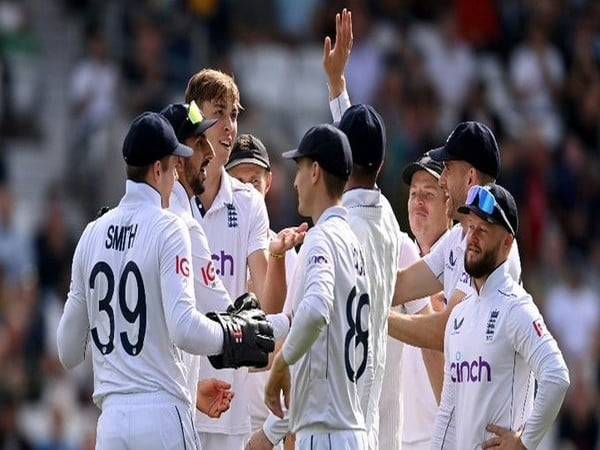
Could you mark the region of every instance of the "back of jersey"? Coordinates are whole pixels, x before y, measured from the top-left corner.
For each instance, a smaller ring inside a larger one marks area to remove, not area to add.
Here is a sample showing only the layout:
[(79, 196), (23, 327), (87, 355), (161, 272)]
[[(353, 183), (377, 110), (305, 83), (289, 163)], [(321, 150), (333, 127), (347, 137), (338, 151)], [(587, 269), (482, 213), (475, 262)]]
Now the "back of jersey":
[[(335, 430), (366, 430), (357, 384), (363, 377), (372, 374), (372, 359), (369, 355), (369, 306), (371, 301), (364, 257), (359, 241), (349, 227), (343, 208), (330, 208), (329, 217), (321, 218), (318, 225), (309, 234), (301, 251), (300, 258), (304, 258), (307, 265), (324, 263), (331, 264), (327, 260), (332, 257), (334, 276), (334, 296), (329, 315), (329, 323), (312, 346), (309, 352), (293, 366), (294, 374), (291, 417), (292, 431), (297, 432), (325, 432)], [(326, 245), (329, 250), (324, 257), (319, 250), (312, 252), (311, 248), (323, 248), (318, 242)]]
[[(128, 183), (128, 193), (118, 206), (87, 226), (78, 247), (78, 262), (72, 277), (82, 280), (89, 321), (94, 374), (94, 402), (100, 406), (107, 395), (116, 394), (146, 393), (164, 391), (187, 403), (191, 401), (185, 380), (187, 375), (181, 351), (172, 344), (166, 324), (161, 291), (161, 270), (164, 271), (165, 261), (161, 261), (160, 255), (166, 236), (184, 226), (176, 216), (160, 208), (160, 203), (143, 201), (159, 194), (146, 185), (137, 186), (136, 196), (130, 193)], [(182, 275), (181, 284), (191, 283), (187, 258), (181, 255), (171, 262)]]
[(370, 448), (378, 448), (377, 439), (379, 421), (378, 408), (385, 367), (387, 340), (387, 318), (389, 314), (396, 278), (400, 247), (400, 230), (390, 205), (379, 191), (356, 189), (344, 193), (344, 201), (349, 213), (349, 225), (356, 235), (363, 248), (370, 288), (370, 313), (371, 327), (370, 332), (373, 357), (373, 380), (371, 384), (365, 377), (359, 382), (359, 388), (365, 392), (361, 392), (361, 399), (367, 427), (370, 433)]

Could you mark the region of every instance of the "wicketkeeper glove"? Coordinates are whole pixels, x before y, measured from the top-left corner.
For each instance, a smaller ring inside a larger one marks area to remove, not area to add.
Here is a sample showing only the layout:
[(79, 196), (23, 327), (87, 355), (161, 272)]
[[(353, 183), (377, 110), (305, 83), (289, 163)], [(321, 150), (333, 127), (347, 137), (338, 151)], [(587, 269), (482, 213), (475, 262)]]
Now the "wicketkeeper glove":
[(234, 301), (233, 305), (228, 307), (227, 312), (232, 313), (236, 313), (249, 310), (256, 309), (260, 309), (260, 304), (258, 300), (254, 294), (249, 292), (241, 295)]
[(267, 320), (265, 314), (259, 309), (255, 309), (223, 313), (210, 312), (206, 316), (220, 324), (224, 333), (224, 339), (223, 354), (207, 357), (215, 369), (247, 367), (264, 368), (268, 363), (268, 354), (274, 351), (275, 343), (272, 326)]

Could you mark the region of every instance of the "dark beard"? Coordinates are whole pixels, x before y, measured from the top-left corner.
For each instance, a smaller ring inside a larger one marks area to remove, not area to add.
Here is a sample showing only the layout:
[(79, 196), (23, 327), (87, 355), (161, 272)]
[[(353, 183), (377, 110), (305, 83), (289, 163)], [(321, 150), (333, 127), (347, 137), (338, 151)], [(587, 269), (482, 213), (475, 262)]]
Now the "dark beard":
[(467, 258), (468, 252), (465, 252), (464, 263), (465, 270), (471, 277), (476, 278), (481, 278), (488, 275), (494, 271), (497, 265), (496, 262), (496, 251), (493, 249), (486, 251), (481, 259), (477, 262), (472, 263), (468, 263)]
[(195, 176), (191, 170), (191, 166), (186, 165), (184, 169), (185, 175), (193, 194), (197, 196), (202, 194), (205, 190), (204, 186), (203, 181), (200, 180), (200, 176)]
[(198, 179), (195, 179), (191, 182), (190, 186), (195, 196), (201, 195), (205, 190), (203, 182)]

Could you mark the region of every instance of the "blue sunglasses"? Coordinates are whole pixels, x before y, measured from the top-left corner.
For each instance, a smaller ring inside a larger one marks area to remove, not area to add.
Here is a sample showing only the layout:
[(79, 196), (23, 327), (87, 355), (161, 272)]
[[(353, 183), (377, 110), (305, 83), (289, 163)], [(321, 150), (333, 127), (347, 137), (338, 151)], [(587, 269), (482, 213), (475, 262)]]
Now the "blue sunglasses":
[(469, 191), (467, 196), (466, 205), (468, 207), (472, 206), (477, 208), (484, 213), (492, 217), (495, 208), (499, 213), (505, 225), (513, 236), (515, 234), (514, 230), (507, 218), (505, 213), (498, 203), (493, 194), (487, 189), (481, 186), (472, 186)]

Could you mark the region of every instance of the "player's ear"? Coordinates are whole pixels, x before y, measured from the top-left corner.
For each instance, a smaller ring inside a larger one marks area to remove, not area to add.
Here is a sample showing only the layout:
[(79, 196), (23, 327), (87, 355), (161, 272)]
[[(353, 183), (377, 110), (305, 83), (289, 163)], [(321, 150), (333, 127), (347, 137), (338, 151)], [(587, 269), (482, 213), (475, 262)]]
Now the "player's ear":
[(175, 168), (178, 173), (183, 173), (184, 165), (184, 158), (180, 157), (176, 157), (175, 160)]
[(151, 164), (150, 174), (152, 181), (157, 182), (160, 178), (162, 170), (161, 163), (159, 160), (156, 161)]
[(467, 178), (468, 188), (478, 183), (476, 171), (474, 167), (469, 167), (466, 174)]
[(272, 172), (268, 171), (267, 172), (267, 177), (265, 194), (269, 192), (270, 189), (272, 184)]
[(311, 180), (313, 184), (316, 184), (319, 179), (321, 176), (321, 168), (318, 163), (319, 162), (313, 161), (311, 165)]
[(504, 237), (503, 240), (502, 244), (505, 249), (505, 250), (509, 252), (512, 246), (514, 240), (514, 236), (511, 234), (507, 232)]

